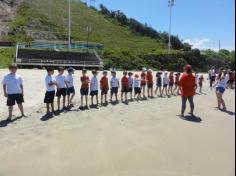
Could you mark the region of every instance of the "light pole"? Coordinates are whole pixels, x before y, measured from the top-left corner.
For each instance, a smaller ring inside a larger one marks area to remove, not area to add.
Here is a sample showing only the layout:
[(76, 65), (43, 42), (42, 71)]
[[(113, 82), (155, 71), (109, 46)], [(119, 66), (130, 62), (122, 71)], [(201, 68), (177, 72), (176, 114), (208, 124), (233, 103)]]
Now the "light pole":
[(172, 8), (174, 5), (174, 0), (168, 0), (168, 5), (170, 13), (170, 19), (169, 23), (170, 21), (169, 26), (169, 40), (168, 45), (169, 49), (169, 53), (171, 53), (171, 32), (172, 18)]
[(68, 7), (69, 5), (68, 10), (68, 47), (70, 51), (71, 47), (71, 0), (69, 0), (69, 4)]

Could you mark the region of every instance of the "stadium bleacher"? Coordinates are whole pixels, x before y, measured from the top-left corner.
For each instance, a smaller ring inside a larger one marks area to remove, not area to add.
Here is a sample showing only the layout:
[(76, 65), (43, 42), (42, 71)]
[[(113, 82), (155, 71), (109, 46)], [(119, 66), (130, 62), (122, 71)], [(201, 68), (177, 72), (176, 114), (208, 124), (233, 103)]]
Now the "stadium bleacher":
[(20, 66), (42, 67), (53, 66), (57, 67), (59, 66), (63, 66), (67, 67), (72, 66), (78, 68), (82, 68), (80, 67), (87, 68), (95, 68), (102, 69), (103, 67), (103, 63), (99, 56), (98, 55), (95, 50), (92, 52), (84, 52), (86, 53), (74, 52), (61, 51), (47, 50), (27, 49), (18, 49), (18, 51), (16, 59), (16, 64)]

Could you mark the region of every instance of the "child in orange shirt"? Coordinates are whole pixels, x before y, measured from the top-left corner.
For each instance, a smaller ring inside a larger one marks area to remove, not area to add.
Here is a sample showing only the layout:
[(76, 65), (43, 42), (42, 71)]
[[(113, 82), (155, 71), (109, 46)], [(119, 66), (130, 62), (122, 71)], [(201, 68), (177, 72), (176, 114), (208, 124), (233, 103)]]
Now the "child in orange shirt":
[(199, 91), (202, 95), (202, 91), (203, 83), (205, 80), (204, 81), (204, 76), (202, 74), (199, 78), (199, 84), (200, 90)]
[[(82, 72), (81, 82), (82, 83), (80, 91), (81, 95), (81, 105), (80, 109), (89, 109), (88, 106), (88, 100), (89, 86), (90, 80), (88, 76), (87, 75), (87, 70), (83, 69)], [(83, 106), (83, 102), (85, 96), (86, 106)]]
[(169, 84), (168, 93), (169, 95), (173, 95), (173, 91), (174, 81), (174, 73), (172, 72), (170, 72), (169, 79)]
[(181, 74), (180, 73), (176, 73), (175, 76), (175, 87), (173, 91), (175, 93), (176, 91), (176, 95), (180, 95), (180, 76)]
[(146, 68), (144, 68), (142, 69), (141, 78), (141, 88), (143, 95), (143, 97), (141, 98), (145, 99), (146, 97), (145, 93), (146, 89), (146, 83), (147, 85), (146, 76), (147, 76), (146, 73)]
[(101, 95), (101, 102), (102, 106), (104, 104), (103, 102), (105, 96), (105, 104), (108, 104), (107, 97), (108, 92), (109, 88), (109, 85), (107, 76), (108, 72), (107, 71), (103, 71), (103, 76), (100, 81)]
[[(123, 75), (123, 77), (121, 81), (122, 88), (121, 93), (121, 98), (122, 102), (126, 102), (127, 103), (128, 102), (127, 95), (127, 94), (129, 90), (129, 81), (127, 77), (128, 73), (126, 72), (124, 72)], [(124, 96), (125, 94), (125, 101), (123, 101)]]
[(153, 78), (152, 71), (150, 68), (147, 73), (147, 78), (148, 92), (148, 96), (149, 98), (153, 98), (154, 97), (153, 94), (153, 83), (154, 85)]

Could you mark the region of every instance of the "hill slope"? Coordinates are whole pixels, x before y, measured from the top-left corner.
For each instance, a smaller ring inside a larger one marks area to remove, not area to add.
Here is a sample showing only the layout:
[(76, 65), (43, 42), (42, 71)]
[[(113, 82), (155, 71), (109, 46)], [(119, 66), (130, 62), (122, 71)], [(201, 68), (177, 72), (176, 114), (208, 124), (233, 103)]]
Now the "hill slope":
[[(62, 0), (33, 0), (23, 0), (23, 2), (19, 8), (18, 13), (14, 21), (11, 25), (11, 29), (9, 38), (12, 40), (22, 41), (34, 39), (61, 40), (67, 40), (68, 27), (68, 1)], [(88, 25), (92, 25), (92, 32), (90, 36), (90, 41), (97, 42), (104, 44), (108, 48), (130, 48), (137, 49), (150, 50), (160, 48), (164, 48), (167, 46), (162, 43), (154, 39), (148, 37), (144, 37), (133, 32), (127, 27), (119, 25), (115, 20), (109, 19), (104, 17), (104, 16), (94, 9), (88, 8), (85, 4), (76, 1), (72, 1), (72, 39), (75, 40), (86, 41), (87, 35), (86, 29)]]

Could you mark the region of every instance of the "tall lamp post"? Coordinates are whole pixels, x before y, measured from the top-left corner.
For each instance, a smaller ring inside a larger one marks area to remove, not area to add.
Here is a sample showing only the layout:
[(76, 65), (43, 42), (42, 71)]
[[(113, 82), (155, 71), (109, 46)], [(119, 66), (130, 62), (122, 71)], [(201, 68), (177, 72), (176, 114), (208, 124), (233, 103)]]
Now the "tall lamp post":
[(68, 10), (68, 47), (70, 51), (71, 47), (71, 0), (67, 0), (69, 1), (68, 7), (69, 5)]
[(169, 49), (169, 53), (171, 53), (171, 45), (172, 47), (171, 42), (171, 32), (172, 18), (172, 8), (174, 5), (174, 0), (168, 0), (168, 5), (170, 13), (170, 19), (169, 23), (170, 21), (169, 26), (169, 40), (168, 45)]

